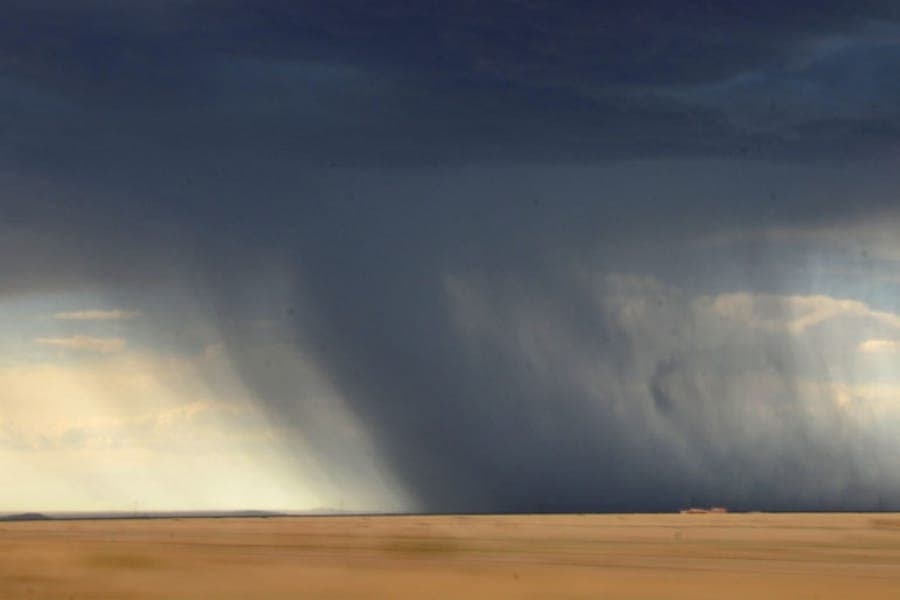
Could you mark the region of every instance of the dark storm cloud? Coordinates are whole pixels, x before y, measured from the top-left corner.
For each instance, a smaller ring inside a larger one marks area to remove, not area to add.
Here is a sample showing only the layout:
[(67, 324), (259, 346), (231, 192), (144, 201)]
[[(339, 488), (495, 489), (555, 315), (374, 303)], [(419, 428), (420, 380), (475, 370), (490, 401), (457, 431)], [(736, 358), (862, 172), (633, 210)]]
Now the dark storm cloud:
[[(89, 141), (99, 161), (127, 150), (136, 161), (142, 152), (241, 145), (308, 161), (378, 164), (529, 160), (560, 161), (683, 155), (778, 156), (842, 151), (848, 144), (856, 154), (896, 142), (897, 111), (890, 107), (872, 115), (868, 105), (896, 95), (890, 70), (864, 72), (844, 66), (871, 63), (870, 57), (837, 53), (830, 76), (828, 59), (817, 65), (819, 88), (801, 110), (788, 106), (798, 95), (784, 81), (804, 81), (793, 68), (832, 41), (880, 39), (877, 55), (885, 66), (898, 56), (894, 2), (781, 4), (703, 3), (653, 3), (437, 2), (418, 4), (387, 2), (189, 2), (116, 4), (37, 2), (7, 6), (0, 39), (10, 151), (27, 161), (40, 160), (39, 141), (54, 147), (41, 150), (65, 163)], [(725, 103), (705, 102), (703, 87), (748, 75), (761, 81), (743, 119)], [(67, 109), (20, 119), (41, 93)], [(860, 97), (852, 108), (833, 112), (830, 98), (852, 87)]]
[[(168, 285), (190, 290), (218, 321), (231, 362), (273, 420), (292, 427), (340, 471), (341, 453), (323, 419), (247, 333), (257, 305), (279, 301), (278, 327), (328, 380), (368, 429), (378, 452), (426, 510), (513, 510), (670, 509), (695, 500), (759, 508), (870, 507), (878, 493), (897, 496), (894, 482), (877, 485), (892, 463), (865, 466), (879, 447), (833, 408), (812, 415), (810, 396), (834, 400), (831, 388), (804, 388), (800, 376), (824, 376), (833, 364), (787, 333), (729, 321), (710, 300), (722, 289), (781, 294), (816, 290), (810, 275), (795, 276), (821, 248), (770, 248), (760, 242), (692, 247), (695, 238), (783, 226), (803, 230), (875, 216), (891, 207), (896, 181), (879, 161), (849, 166), (857, 182), (832, 164), (797, 166), (812, 157), (880, 156), (898, 141), (895, 80), (889, 76), (899, 59), (895, 2), (744, 3), (472, 2), (98, 2), (8, 2), (0, 29), (2, 199), (0, 205), (0, 293)], [(265, 287), (259, 273), (272, 265), (285, 266), (290, 291), (284, 299)], [(773, 312), (788, 323), (792, 307), (775, 301)], [(790, 157), (777, 167), (745, 159)], [(752, 310), (770, 301), (749, 298)]]
[[(641, 185), (615, 182), (650, 177), (653, 167), (596, 179), (584, 176), (571, 190), (564, 185), (578, 174), (571, 171), (552, 177), (493, 170), (475, 174), (452, 170), (408, 177), (343, 174), (320, 192), (323, 204), (296, 215), (293, 240), (274, 247), (290, 253), (297, 268), (296, 303), (284, 308), (302, 343), (374, 435), (377, 448), (427, 510), (668, 510), (693, 501), (726, 503), (734, 507), (827, 508), (872, 506), (880, 492), (890, 502), (897, 489), (866, 474), (868, 468), (884, 474), (893, 456), (835, 408), (835, 392), (826, 385), (838, 359), (822, 357), (817, 350), (839, 342), (853, 349), (864, 329), (852, 325), (820, 339), (732, 323), (708, 306), (694, 308), (690, 293), (657, 282), (605, 277), (611, 270), (707, 271), (727, 289), (771, 289), (784, 294), (800, 283), (778, 272), (803, 257), (766, 249), (739, 255), (717, 250), (718, 258), (701, 263), (684, 249), (685, 239), (713, 226), (715, 218), (700, 219), (704, 204), (689, 205), (697, 188), (685, 181), (646, 187), (671, 190), (656, 206), (642, 199)], [(251, 358), (236, 323), (258, 290), (254, 286), (236, 294), (234, 268), (215, 263), (232, 252), (212, 252), (207, 274), (218, 274), (216, 303), (225, 310), (223, 322), (235, 365), (277, 418), (303, 423), (304, 408), (264, 364)], [(749, 299), (750, 305), (786, 331), (793, 316), (787, 302)], [(742, 191), (724, 175), (712, 179), (738, 203)], [(755, 211), (748, 208), (718, 219), (719, 228)], [(606, 202), (588, 191), (602, 183), (609, 187)], [(883, 455), (884, 465), (871, 467), (867, 457)], [(821, 387), (808, 392), (799, 382), (815, 380)]]

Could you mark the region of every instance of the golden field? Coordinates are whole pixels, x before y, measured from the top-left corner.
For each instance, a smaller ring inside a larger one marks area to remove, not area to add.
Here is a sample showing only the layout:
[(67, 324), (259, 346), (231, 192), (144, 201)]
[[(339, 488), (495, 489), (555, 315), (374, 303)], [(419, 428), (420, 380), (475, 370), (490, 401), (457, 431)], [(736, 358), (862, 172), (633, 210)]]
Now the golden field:
[(438, 599), (461, 598), (722, 599), (764, 598), (819, 599), (900, 599), (900, 514), (668, 514), (664, 515), (479, 516), (400, 516), (54, 521), (0, 523), (0, 599), (46, 598), (51, 599), (245, 598)]

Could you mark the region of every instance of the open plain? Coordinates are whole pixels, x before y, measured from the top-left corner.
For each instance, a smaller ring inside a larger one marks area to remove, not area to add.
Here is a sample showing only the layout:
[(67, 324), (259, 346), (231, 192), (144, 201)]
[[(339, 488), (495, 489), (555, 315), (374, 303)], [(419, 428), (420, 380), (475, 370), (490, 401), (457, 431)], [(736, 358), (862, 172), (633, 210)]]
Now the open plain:
[(383, 516), (35, 521), (0, 523), (0, 599), (92, 599), (207, 598), (287, 599), (306, 598), (412, 599), (475, 598), (732, 599), (755, 598), (828, 599), (900, 599), (900, 514), (668, 514), (664, 515), (469, 516)]

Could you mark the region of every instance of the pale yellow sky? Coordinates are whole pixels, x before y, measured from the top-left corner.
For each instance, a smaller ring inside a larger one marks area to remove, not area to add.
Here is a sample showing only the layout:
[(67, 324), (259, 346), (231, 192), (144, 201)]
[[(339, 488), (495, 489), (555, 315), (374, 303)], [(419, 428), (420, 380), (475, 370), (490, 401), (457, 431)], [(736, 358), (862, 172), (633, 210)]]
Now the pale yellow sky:
[[(219, 341), (212, 339), (199, 353), (169, 352), (129, 343), (139, 327), (138, 318), (112, 336), (76, 333), (49, 337), (34, 335), (31, 344), (51, 351), (17, 355), (7, 344), (0, 369), (0, 512), (32, 511), (165, 510), (233, 510), (248, 509), (297, 510), (320, 508), (367, 510), (374, 506), (396, 511), (410, 507), (399, 486), (384, 473), (359, 426), (324, 380), (302, 388), (317, 390), (324, 398), (300, 398), (296, 401), (315, 402), (346, 430), (353, 430), (351, 446), (341, 460), (357, 461), (356, 470), (381, 476), (381, 480), (361, 479), (356, 486), (346, 480), (335, 481), (326, 460), (304, 444), (303, 437), (268, 420), (233, 369)], [(69, 321), (129, 320), (141, 314), (138, 310), (113, 308), (77, 308), (60, 317)], [(302, 360), (292, 347), (273, 343), (266, 349), (288, 364)], [(46, 316), (36, 309), (33, 318), (35, 332), (46, 326)], [(319, 377), (309, 365), (294, 365), (307, 378)], [(19, 323), (18, 332), (28, 331), (28, 324)]]

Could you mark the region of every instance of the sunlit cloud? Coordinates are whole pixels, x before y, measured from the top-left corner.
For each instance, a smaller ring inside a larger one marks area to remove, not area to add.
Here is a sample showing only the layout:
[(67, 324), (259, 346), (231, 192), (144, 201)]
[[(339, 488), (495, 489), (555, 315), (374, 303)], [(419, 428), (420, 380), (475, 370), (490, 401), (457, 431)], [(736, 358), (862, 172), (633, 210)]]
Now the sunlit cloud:
[(59, 312), (54, 314), (53, 318), (59, 320), (92, 321), (113, 321), (128, 320), (136, 318), (142, 315), (142, 311), (117, 309), (107, 310), (96, 309), (92, 310), (86, 310)]
[(867, 304), (857, 300), (836, 298), (823, 295), (801, 296), (784, 296), (738, 292), (718, 295), (712, 300), (714, 310), (721, 315), (741, 322), (746, 325), (773, 330), (785, 330), (792, 333), (801, 333), (810, 328), (838, 318), (858, 318), (867, 320), (889, 329), (900, 330), (900, 315), (887, 311), (876, 310)]
[[(154, 410), (115, 414), (90, 408), (89, 403), (81, 405), (88, 415), (72, 415), (62, 419), (47, 415), (34, 417), (30, 424), (26, 415), (19, 427), (6, 426), (0, 421), (0, 432), (7, 436), (6, 444), (0, 438), (0, 449), (14, 447), (23, 450), (76, 450), (114, 448), (141, 448), (145, 450), (170, 451), (179, 448), (209, 447), (211, 443), (222, 445), (233, 445), (238, 442), (268, 441), (277, 440), (280, 432), (262, 422), (246, 403), (217, 401), (205, 398), (197, 401), (158, 407)], [(5, 378), (5, 374), (0, 374), (0, 379)]]
[(865, 353), (897, 353), (900, 349), (900, 342), (895, 340), (883, 339), (869, 339), (860, 343), (858, 347), (858, 351)]
[(125, 349), (126, 343), (124, 339), (120, 338), (97, 337), (82, 335), (73, 335), (75, 336), (48, 338), (39, 338), (35, 339), (35, 343), (47, 346), (53, 346), (70, 350), (104, 353), (111, 353), (120, 352)]

